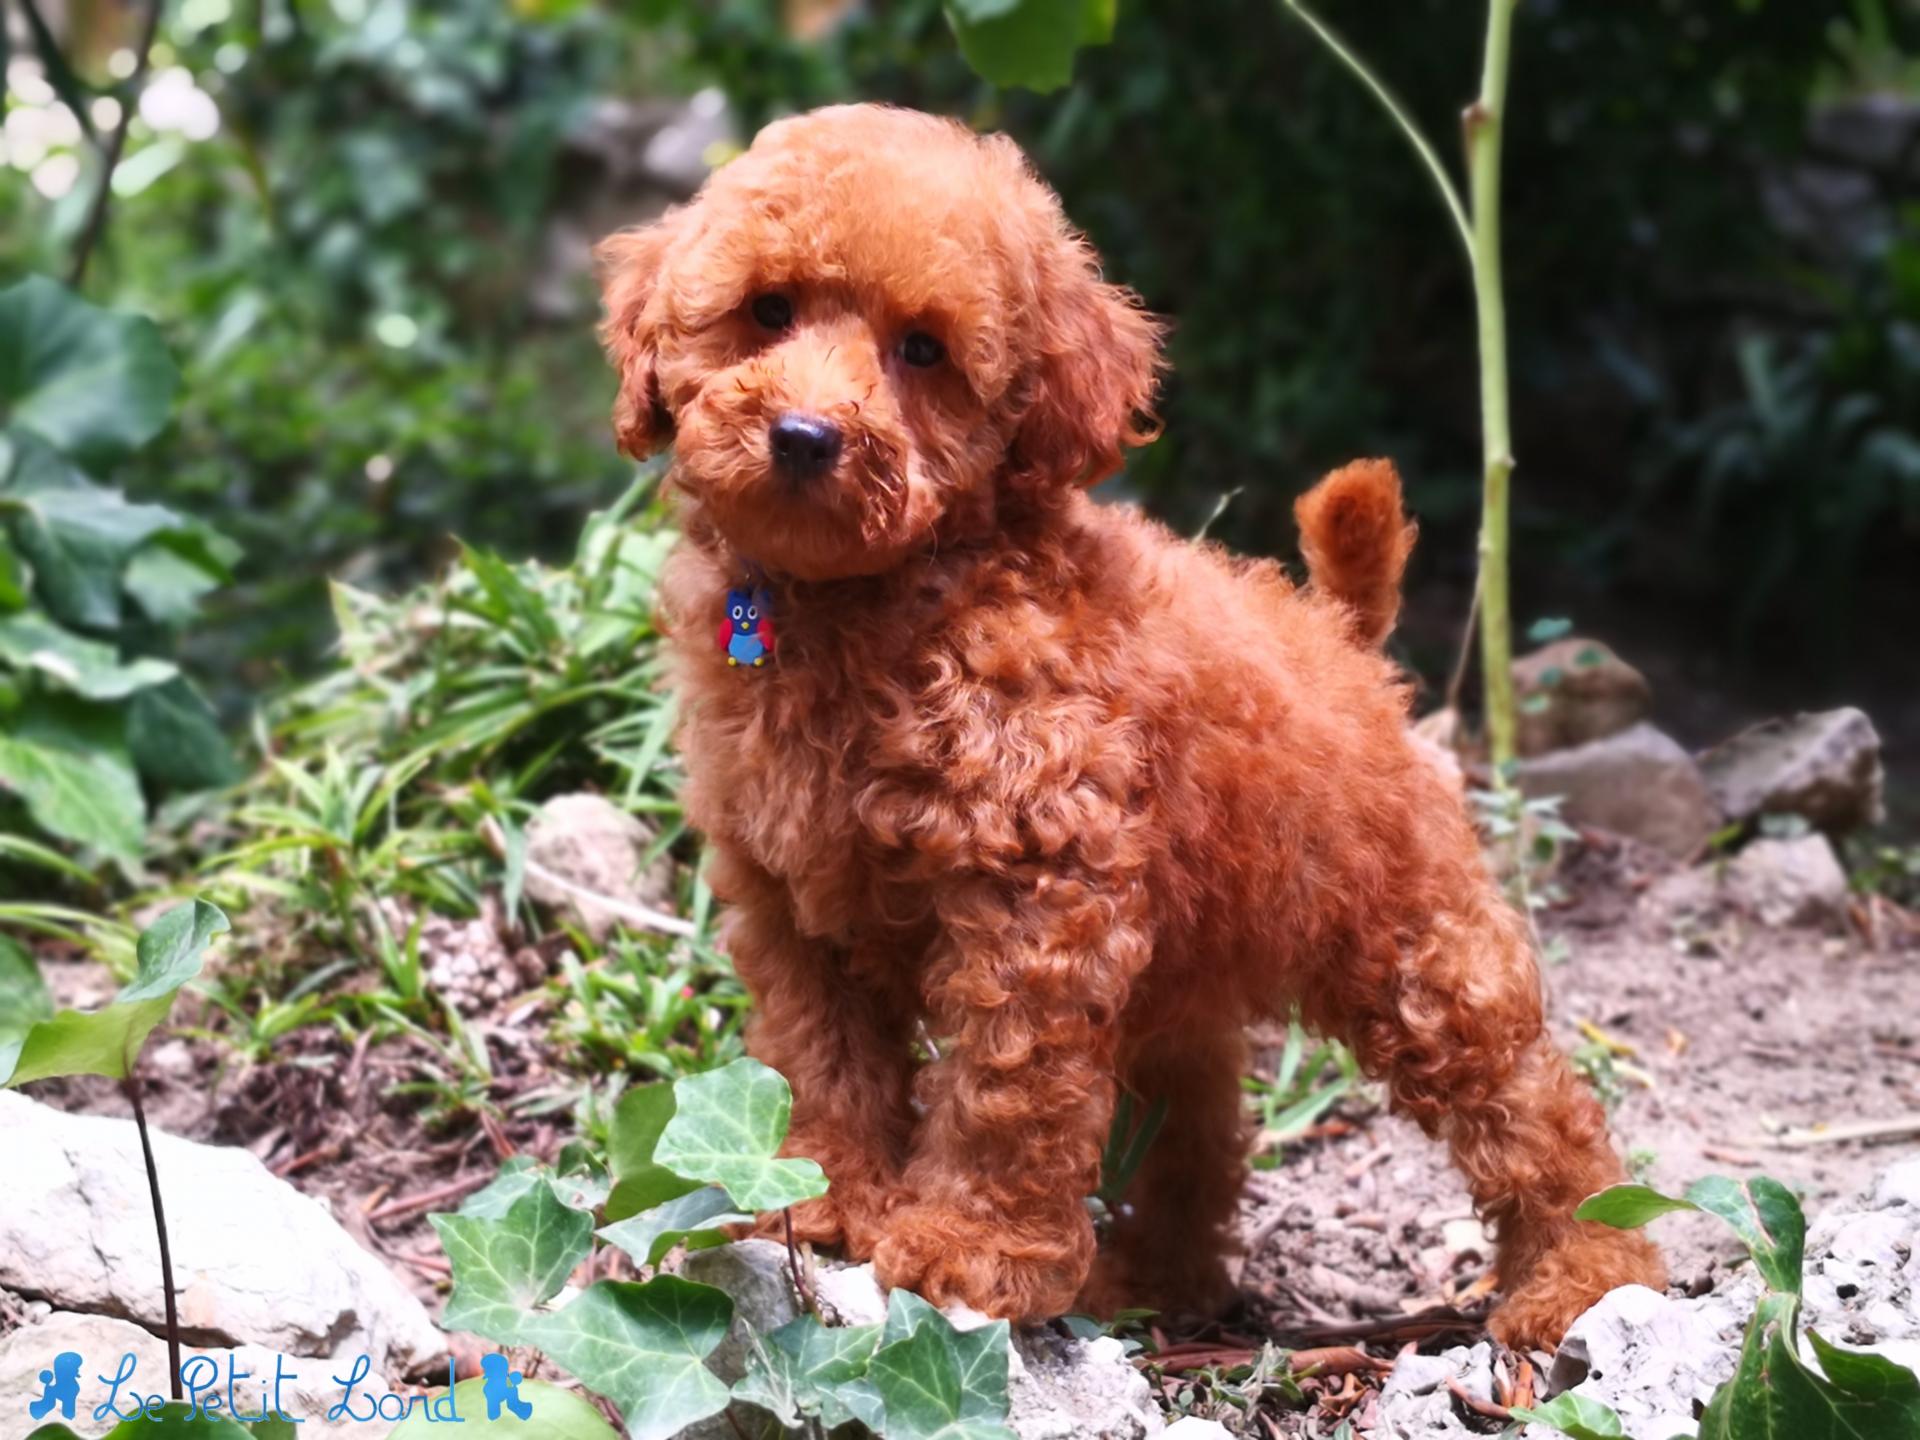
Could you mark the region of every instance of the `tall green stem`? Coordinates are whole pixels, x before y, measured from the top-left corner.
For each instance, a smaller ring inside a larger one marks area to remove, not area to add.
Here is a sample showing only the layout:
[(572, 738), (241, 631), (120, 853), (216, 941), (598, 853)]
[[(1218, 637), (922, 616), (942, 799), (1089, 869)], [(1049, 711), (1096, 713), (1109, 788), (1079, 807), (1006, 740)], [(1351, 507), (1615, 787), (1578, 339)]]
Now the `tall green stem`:
[(1512, 642), (1509, 572), (1510, 479), (1514, 467), (1509, 416), (1509, 388), (1501, 240), (1501, 161), (1513, 14), (1518, 0), (1490, 0), (1480, 96), (1464, 115), (1472, 225), (1472, 256), (1480, 366), (1483, 466), (1482, 519), (1478, 553), (1481, 648), (1487, 733), (1496, 786), (1505, 788), (1515, 752), (1516, 716), (1511, 672)]
[(1481, 646), (1487, 735), (1497, 788), (1506, 789), (1515, 752), (1516, 717), (1511, 674), (1512, 643), (1509, 580), (1509, 495), (1514, 462), (1511, 443), (1504, 293), (1501, 254), (1501, 152), (1515, 0), (1490, 0), (1480, 93), (1463, 117), (1468, 166), (1469, 202), (1464, 207), (1446, 168), (1392, 92), (1341, 39), (1300, 0), (1282, 1), (1375, 96), (1409, 141), (1435, 183), (1465, 244), (1475, 292), (1483, 439), (1483, 511), (1478, 553), (1477, 615)]

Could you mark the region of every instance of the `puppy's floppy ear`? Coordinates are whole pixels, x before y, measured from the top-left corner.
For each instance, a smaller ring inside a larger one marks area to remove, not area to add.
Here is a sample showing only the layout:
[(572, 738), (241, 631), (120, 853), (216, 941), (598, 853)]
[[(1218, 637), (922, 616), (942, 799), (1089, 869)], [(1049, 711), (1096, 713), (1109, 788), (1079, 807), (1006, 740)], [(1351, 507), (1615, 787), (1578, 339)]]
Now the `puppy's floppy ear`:
[(1034, 490), (1048, 485), (1094, 485), (1120, 469), (1126, 447), (1145, 445), (1158, 436), (1160, 425), (1152, 411), (1164, 326), (1144, 310), (1132, 292), (1102, 280), (1093, 250), (1076, 236), (1061, 234), (1043, 261), (1036, 295), (1037, 358), (1022, 396), (1023, 410), (1009, 453), (1008, 480)]
[(672, 438), (673, 420), (660, 395), (655, 368), (657, 334), (661, 316), (656, 294), (665, 254), (680, 232), (684, 210), (671, 210), (648, 226), (617, 232), (603, 240), (595, 250), (606, 313), (599, 335), (621, 381), (614, 409), (614, 430), (621, 450), (636, 459), (645, 458)]

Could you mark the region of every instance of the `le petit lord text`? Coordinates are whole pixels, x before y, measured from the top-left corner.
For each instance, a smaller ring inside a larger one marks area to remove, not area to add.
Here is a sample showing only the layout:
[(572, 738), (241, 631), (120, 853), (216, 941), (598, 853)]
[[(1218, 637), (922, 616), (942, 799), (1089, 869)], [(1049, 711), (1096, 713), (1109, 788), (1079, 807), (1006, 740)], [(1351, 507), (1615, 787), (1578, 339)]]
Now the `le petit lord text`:
[[(182, 1400), (195, 1419), (218, 1414), (247, 1425), (274, 1418), (301, 1424), (304, 1418), (287, 1413), (281, 1387), (300, 1376), (287, 1367), (285, 1357), (275, 1356), (275, 1372), (270, 1380), (240, 1369), (237, 1356), (228, 1356), (223, 1374), (221, 1364), (207, 1356), (192, 1356), (180, 1365)], [(370, 1356), (356, 1356), (347, 1375), (329, 1377), (339, 1389), (338, 1398), (324, 1409), (327, 1422), (399, 1420), (418, 1415), (429, 1421), (464, 1423), (454, 1388), (453, 1360), (449, 1359), (447, 1389), (436, 1395), (378, 1392), (362, 1387), (371, 1370)], [(144, 1395), (131, 1387), (139, 1364), (134, 1353), (122, 1354), (115, 1374), (95, 1377), (108, 1393), (91, 1409), (96, 1423), (159, 1418), (170, 1401), (166, 1394)], [(258, 1380), (258, 1398), (243, 1382)], [(518, 1373), (507, 1383), (517, 1391)], [(512, 1408), (523, 1411), (525, 1401)]]

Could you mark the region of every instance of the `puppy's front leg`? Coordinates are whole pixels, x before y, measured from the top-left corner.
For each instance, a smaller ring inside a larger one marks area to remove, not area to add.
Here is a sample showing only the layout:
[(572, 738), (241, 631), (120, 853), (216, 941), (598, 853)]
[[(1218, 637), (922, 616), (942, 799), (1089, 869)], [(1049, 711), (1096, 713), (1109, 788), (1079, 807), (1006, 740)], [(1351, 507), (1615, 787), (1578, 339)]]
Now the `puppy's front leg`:
[[(733, 902), (726, 918), (726, 942), (734, 967), (755, 1001), (746, 1039), (750, 1054), (785, 1075), (794, 1094), (790, 1125), (781, 1153), (813, 1158), (831, 1181), (828, 1195), (793, 1208), (793, 1225), (798, 1238), (842, 1247), (856, 1260), (871, 1256), (884, 1217), (897, 1200), (912, 1122), (911, 999), (854, 979), (847, 954), (836, 946), (799, 933), (785, 889), (777, 880), (726, 849), (718, 848), (711, 873), (716, 892)], [(785, 1217), (773, 1215), (760, 1222), (765, 1234), (783, 1234)]]
[(1132, 981), (1151, 955), (1138, 884), (1116, 885), (1109, 876), (1037, 874), (962, 879), (943, 894), (937, 908), (944, 930), (926, 979), (926, 1000), (942, 1057), (921, 1073), (921, 1095), (927, 1107), (905, 1176), (911, 1202), (891, 1215), (874, 1258), (882, 1284), (915, 1289), (936, 1303), (963, 1302), (995, 1316), (1036, 1320), (1068, 1311), (1090, 1268), (1095, 1242), (1084, 1199), (1095, 1190), (1114, 1102), (1113, 1064), (1120, 1016)]

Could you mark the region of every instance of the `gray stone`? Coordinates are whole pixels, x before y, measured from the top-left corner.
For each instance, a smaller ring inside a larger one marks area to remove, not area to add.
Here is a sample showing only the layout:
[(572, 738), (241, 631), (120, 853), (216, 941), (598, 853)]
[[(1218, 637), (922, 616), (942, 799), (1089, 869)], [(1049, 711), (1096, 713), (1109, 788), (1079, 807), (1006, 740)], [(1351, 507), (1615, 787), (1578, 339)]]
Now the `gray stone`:
[(1643, 722), (1609, 737), (1519, 762), (1514, 780), (1528, 797), (1561, 796), (1561, 816), (1572, 823), (1607, 830), (1643, 841), (1679, 859), (1696, 853), (1720, 822), (1692, 757), (1677, 742)]
[(672, 863), (663, 859), (643, 868), (653, 835), (642, 821), (600, 796), (585, 792), (556, 796), (544, 803), (527, 826), (525, 893), (538, 902), (564, 911), (598, 941), (635, 910), (660, 911), (673, 899)]
[[(446, 1347), (420, 1303), (381, 1262), (354, 1242), (321, 1205), (270, 1173), (245, 1149), (202, 1145), (155, 1131), (151, 1137), (167, 1215), (183, 1338), (220, 1349), (252, 1343), (290, 1356), (329, 1357), (368, 1354), (376, 1371), (396, 1378), (428, 1370)], [(0, 1188), (0, 1286), (50, 1301), (55, 1308), (126, 1318), (157, 1333), (164, 1315), (157, 1240), (138, 1134), (130, 1120), (62, 1113), (13, 1092), (0, 1092), (0, 1133), (7, 1135), (7, 1176)]]
[(1649, 718), (1653, 694), (1643, 675), (1600, 641), (1567, 636), (1514, 661), (1512, 671), (1518, 708), (1516, 741), (1520, 756), (1532, 757), (1606, 738)]
[(1384, 1395), (1400, 1394), (1425, 1395), (1445, 1387), (1448, 1380), (1455, 1377), (1455, 1365), (1445, 1356), (1414, 1353), (1403, 1356), (1396, 1362), (1383, 1387)]
[(687, 1279), (719, 1288), (734, 1298), (734, 1316), (728, 1335), (707, 1360), (708, 1367), (731, 1384), (744, 1376), (748, 1344), (744, 1328), (749, 1324), (762, 1335), (792, 1321), (800, 1313), (790, 1277), (787, 1253), (783, 1245), (766, 1239), (751, 1239), (686, 1254), (682, 1272)]
[[(133, 1355), (134, 1367), (114, 1402), (123, 1416), (136, 1408), (131, 1396), (168, 1393), (166, 1341), (140, 1326), (107, 1316), (57, 1311), (0, 1339), (0, 1417), (26, 1416), (28, 1404), (42, 1394), (40, 1375), (60, 1352), (73, 1352), (83, 1356), (79, 1400), (73, 1424), (85, 1435), (104, 1427), (91, 1421), (93, 1408), (108, 1401), (112, 1377), (121, 1371), (124, 1356)], [(333, 1379), (336, 1370), (344, 1380), (349, 1370), (329, 1361), (288, 1359), (282, 1367), (294, 1377), (280, 1385), (279, 1402), (285, 1414), (298, 1420), (301, 1440), (354, 1440), (382, 1427), (346, 1416), (328, 1421), (326, 1412), (343, 1398), (344, 1386)], [(233, 1394), (245, 1413), (257, 1414), (271, 1401), (270, 1384), (279, 1355), (255, 1345), (230, 1348), (183, 1347), (182, 1374), (202, 1392), (217, 1378), (217, 1394), (224, 1396), (230, 1360), (238, 1377)], [(355, 1398), (378, 1397), (387, 1391), (386, 1381), (371, 1370), (355, 1385)], [(212, 1369), (195, 1368), (192, 1357), (205, 1357)]]
[(1729, 820), (1746, 822), (1767, 814), (1795, 814), (1833, 835), (1879, 823), (1884, 817), (1881, 742), (1869, 718), (1859, 709), (1845, 708), (1762, 722), (1700, 755), (1701, 773), (1717, 806)]

